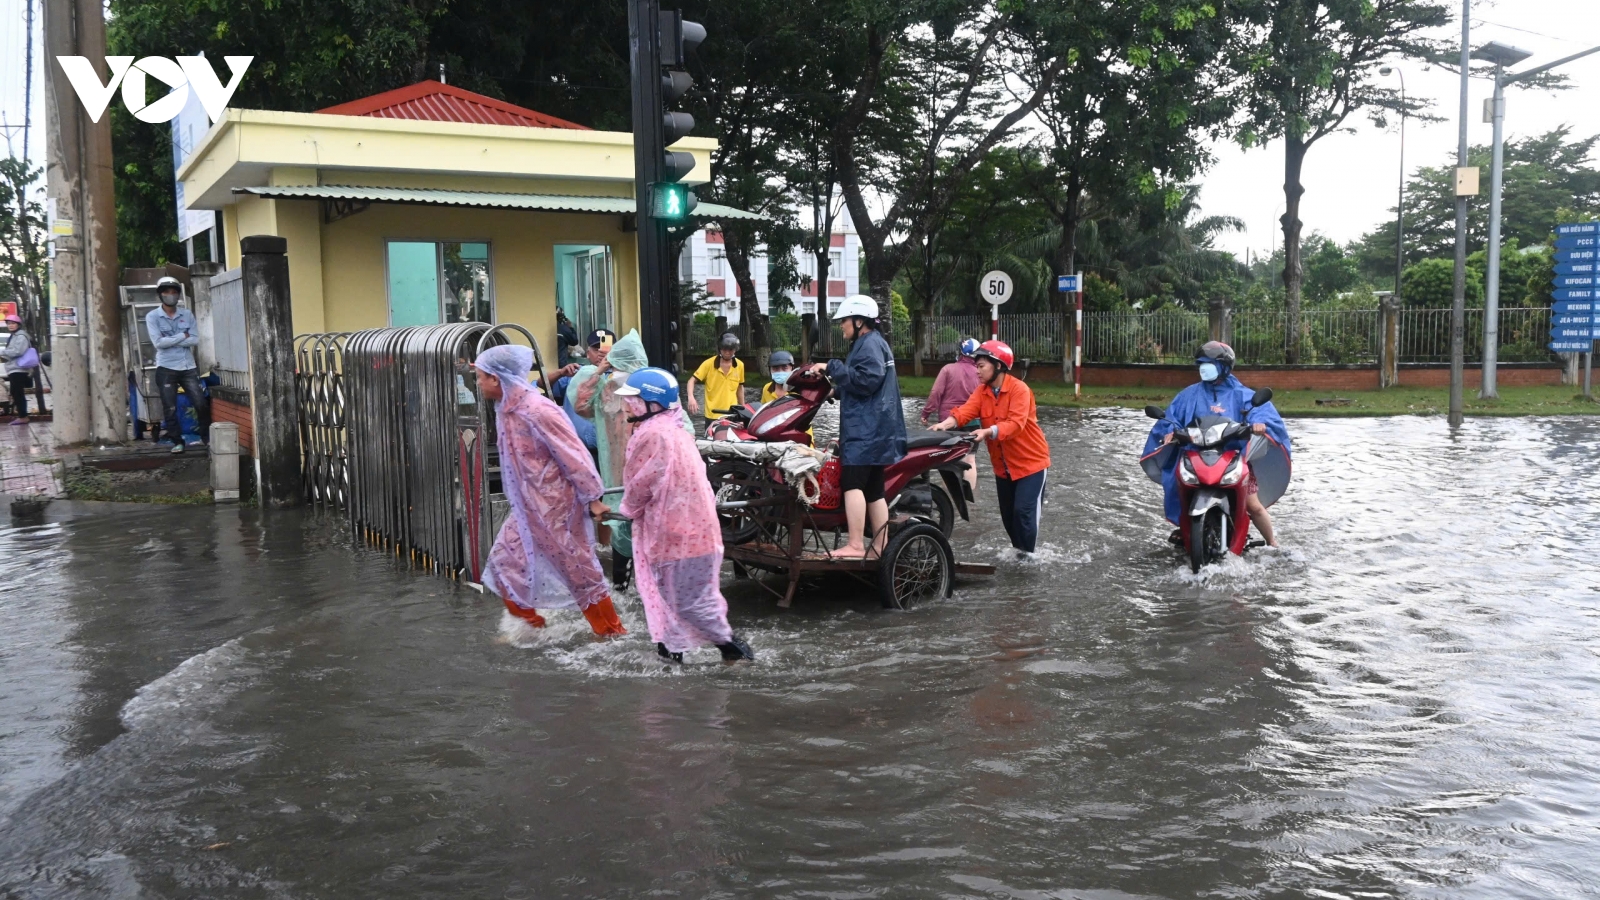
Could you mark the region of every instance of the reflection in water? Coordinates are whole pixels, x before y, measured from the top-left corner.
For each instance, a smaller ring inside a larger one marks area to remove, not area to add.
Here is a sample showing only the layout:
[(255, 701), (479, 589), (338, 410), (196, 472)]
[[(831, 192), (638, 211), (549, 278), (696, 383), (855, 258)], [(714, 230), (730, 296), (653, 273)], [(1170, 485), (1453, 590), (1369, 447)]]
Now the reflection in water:
[(1309, 896), (1550, 897), (1595, 892), (1596, 779), (1587, 749), (1597, 738), (1594, 535), (1600, 428), (1587, 420), (1473, 421), (1454, 438), (1434, 419), (1295, 422), (1297, 484), (1276, 511), (1287, 547), (1191, 574), (1165, 543), (1157, 493), (1134, 465), (1145, 421), (1130, 413), (1044, 411), (1056, 462), (1039, 561), (1011, 561), (986, 483), (974, 523), (957, 527), (958, 555), (1000, 564), (997, 578), (962, 583), (953, 601), (908, 613), (885, 613), (847, 581), (810, 583), (788, 613), (752, 584), (727, 583), (733, 614), (762, 656), (760, 665), (725, 669), (710, 652), (665, 666), (644, 639), (636, 598), (621, 604), (632, 638), (595, 644), (576, 617), (559, 617), (525, 649), (501, 642), (495, 604), (350, 544), (334, 521), (233, 510), (150, 510), (0, 530), (0, 593), (10, 628), (0, 651), (0, 882), (8, 896), (990, 896), (1047, 897)]

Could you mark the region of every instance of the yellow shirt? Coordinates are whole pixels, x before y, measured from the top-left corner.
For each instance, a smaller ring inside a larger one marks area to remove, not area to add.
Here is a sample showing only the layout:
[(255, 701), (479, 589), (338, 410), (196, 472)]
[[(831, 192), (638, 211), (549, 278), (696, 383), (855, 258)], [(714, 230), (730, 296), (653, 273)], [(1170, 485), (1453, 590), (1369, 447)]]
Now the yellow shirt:
[(737, 405), (739, 388), (744, 384), (745, 376), (743, 362), (735, 358), (728, 373), (724, 375), (717, 356), (704, 361), (695, 372), (693, 377), (705, 385), (705, 404), (703, 413), (708, 420), (714, 420), (724, 416), (712, 410), (728, 410)]

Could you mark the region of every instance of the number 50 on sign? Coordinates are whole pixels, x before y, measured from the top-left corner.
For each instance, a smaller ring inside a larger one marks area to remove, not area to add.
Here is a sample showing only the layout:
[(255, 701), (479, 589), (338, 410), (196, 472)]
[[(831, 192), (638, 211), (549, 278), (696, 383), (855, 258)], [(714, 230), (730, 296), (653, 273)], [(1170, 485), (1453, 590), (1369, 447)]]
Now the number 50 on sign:
[(1013, 294), (1013, 282), (1011, 278), (1005, 271), (993, 270), (983, 275), (980, 280), (979, 289), (981, 299), (990, 304), (996, 306), (1006, 303)]

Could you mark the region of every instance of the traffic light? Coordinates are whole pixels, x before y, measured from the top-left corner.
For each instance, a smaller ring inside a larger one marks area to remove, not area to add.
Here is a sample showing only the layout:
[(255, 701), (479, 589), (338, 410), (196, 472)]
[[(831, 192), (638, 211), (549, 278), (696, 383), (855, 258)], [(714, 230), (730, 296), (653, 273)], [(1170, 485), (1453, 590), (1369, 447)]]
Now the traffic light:
[(683, 180), (696, 168), (693, 154), (666, 149), (669, 145), (690, 134), (696, 125), (691, 114), (671, 109), (693, 87), (693, 79), (684, 69), (688, 58), (707, 35), (702, 25), (684, 20), (680, 10), (660, 10), (660, 0), (627, 0), (629, 13), (629, 42), (631, 53), (636, 206), (641, 332), (651, 364), (676, 372), (677, 338), (673, 305), (681, 286), (677, 285), (677, 261), (674, 254), (698, 201)]
[(701, 24), (684, 20), (681, 10), (661, 10), (659, 14), (659, 59), (662, 70), (661, 79), (662, 162), (658, 181), (652, 188), (651, 215), (669, 222), (682, 222), (698, 204), (694, 192), (679, 184), (695, 167), (693, 155), (687, 152), (666, 150), (670, 145), (692, 132), (695, 122), (692, 114), (668, 110), (669, 106), (679, 100), (693, 85), (693, 78), (683, 69), (689, 56), (705, 39), (707, 33)]

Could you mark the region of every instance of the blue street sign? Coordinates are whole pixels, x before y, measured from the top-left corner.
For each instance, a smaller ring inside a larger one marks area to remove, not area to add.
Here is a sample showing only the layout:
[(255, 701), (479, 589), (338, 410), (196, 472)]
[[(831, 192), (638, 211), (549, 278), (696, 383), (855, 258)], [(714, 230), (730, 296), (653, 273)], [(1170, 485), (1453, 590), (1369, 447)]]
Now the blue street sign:
[(1588, 317), (1594, 315), (1595, 303), (1589, 300), (1568, 300), (1564, 301), (1558, 301), (1552, 304), (1552, 313), (1557, 316), (1572, 315)]
[(1600, 293), (1593, 287), (1583, 287), (1581, 288), (1560, 288), (1552, 291), (1553, 298), (1558, 301), (1575, 300), (1594, 300)]
[(1554, 255), (1556, 262), (1570, 262), (1596, 259), (1599, 254), (1593, 249), (1572, 248), (1568, 249), (1558, 249)]
[(1600, 222), (1562, 224), (1557, 226), (1556, 231), (1557, 235), (1566, 235), (1585, 234), (1600, 235)]
[(1596, 264), (1592, 261), (1584, 261), (1582, 262), (1559, 262), (1553, 267), (1557, 275), (1586, 275), (1592, 279), (1596, 269)]
[(1551, 281), (1553, 288), (1595, 288), (1595, 279), (1592, 274), (1576, 275), (1567, 275), (1557, 274)]
[(1592, 234), (1574, 234), (1570, 235), (1559, 235), (1556, 240), (1555, 245), (1558, 250), (1570, 248), (1591, 248), (1600, 246), (1600, 236)]
[(1553, 340), (1546, 346), (1550, 351), (1559, 353), (1566, 352), (1591, 352), (1593, 345), (1593, 341), (1557, 341)]
[(1058, 276), (1058, 292), (1077, 292), (1081, 290), (1081, 274)]

